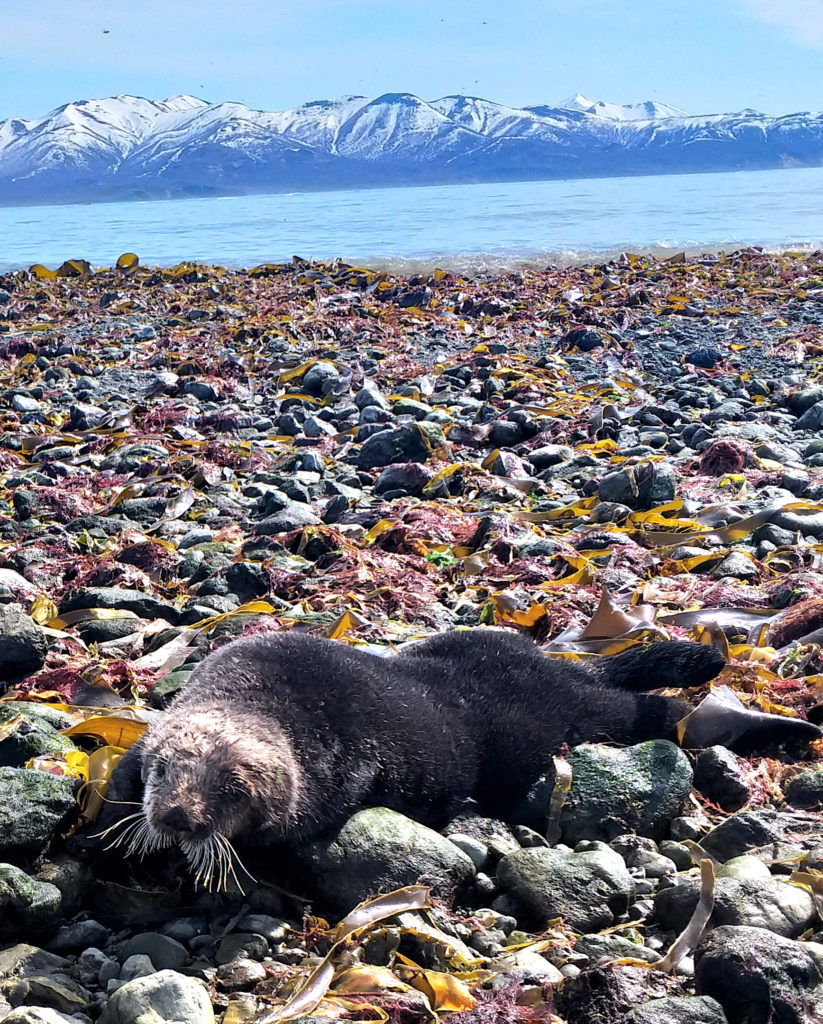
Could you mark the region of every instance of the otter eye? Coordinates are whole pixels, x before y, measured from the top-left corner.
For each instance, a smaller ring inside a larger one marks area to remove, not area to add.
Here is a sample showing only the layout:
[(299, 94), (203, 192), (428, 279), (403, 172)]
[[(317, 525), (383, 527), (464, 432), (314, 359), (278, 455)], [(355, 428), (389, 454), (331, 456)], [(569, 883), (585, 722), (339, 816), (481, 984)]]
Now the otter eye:
[(157, 761), (154, 767), (154, 771), (155, 777), (162, 780), (166, 774), (166, 766), (165, 762), (161, 761)]

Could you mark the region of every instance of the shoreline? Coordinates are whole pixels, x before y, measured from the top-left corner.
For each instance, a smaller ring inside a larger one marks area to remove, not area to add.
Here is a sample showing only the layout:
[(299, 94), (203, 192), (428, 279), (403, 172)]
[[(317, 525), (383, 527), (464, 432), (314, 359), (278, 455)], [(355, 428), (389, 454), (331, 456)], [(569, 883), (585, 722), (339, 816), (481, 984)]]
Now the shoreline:
[[(803, 242), (760, 246), (753, 244), (728, 243), (684, 246), (652, 245), (636, 247), (614, 246), (600, 250), (569, 250), (559, 249), (520, 253), (460, 253), (438, 256), (376, 256), (352, 264), (342, 258), (330, 260), (305, 257), (304, 262), (322, 265), (344, 264), (398, 276), (430, 275), (437, 268), (465, 277), (501, 277), (511, 273), (534, 272), (553, 269), (564, 270), (619, 262), (621, 257), (627, 254), (644, 259), (664, 262), (682, 254), (689, 260), (727, 257), (733, 254), (750, 252), (779, 256), (810, 256), (823, 250), (823, 239), (819, 242)], [(254, 268), (254, 264), (196, 258), (164, 263), (150, 260), (145, 262), (144, 269), (167, 271), (182, 263), (208, 268), (223, 268), (233, 273), (246, 273)], [(13, 274), (29, 270), (32, 265), (0, 264), (0, 274)], [(94, 272), (106, 269), (109, 264), (90, 264)], [(270, 265), (286, 266), (291, 261), (272, 261)], [(82, 259), (78, 256), (67, 256), (65, 260)]]

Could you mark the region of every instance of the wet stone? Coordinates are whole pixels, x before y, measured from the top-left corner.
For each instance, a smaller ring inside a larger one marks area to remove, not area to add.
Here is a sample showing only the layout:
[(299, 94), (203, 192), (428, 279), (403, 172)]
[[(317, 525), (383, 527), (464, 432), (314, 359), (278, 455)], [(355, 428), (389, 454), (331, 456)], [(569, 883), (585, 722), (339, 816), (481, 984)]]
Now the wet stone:
[(801, 773), (794, 778), (788, 783), (785, 793), (787, 802), (795, 807), (810, 808), (820, 808), (823, 804), (823, 768)]
[(132, 612), (139, 617), (146, 619), (163, 618), (173, 624), (177, 622), (179, 612), (174, 606), (148, 593), (112, 587), (86, 587), (69, 594), (60, 604), (60, 613), (90, 608), (107, 608)]
[(38, 856), (60, 830), (71, 823), (77, 812), (76, 794), (81, 780), (53, 775), (46, 772), (12, 767), (0, 767), (0, 791), (4, 798), (0, 802), (0, 859), (22, 860)]
[(732, 812), (738, 810), (748, 802), (750, 794), (746, 778), (747, 763), (723, 746), (712, 746), (700, 752), (696, 758), (694, 783), (697, 789), (710, 800), (725, 810)]
[[(789, 938), (799, 936), (815, 919), (814, 899), (808, 891), (777, 879), (718, 877), (716, 881), (714, 909), (711, 920), (716, 925), (735, 925), (761, 928)], [(699, 878), (684, 879), (680, 885), (666, 889), (659, 893), (655, 903), (655, 918), (663, 927), (678, 932), (686, 926), (697, 903), (700, 885)]]
[(0, 605), (0, 679), (9, 679), (37, 670), (43, 665), (49, 645), (48, 639), (41, 627), (16, 604)]
[(221, 965), (231, 963), (241, 959), (260, 961), (269, 954), (269, 944), (265, 936), (259, 934), (235, 932), (228, 935), (219, 941), (215, 954), (215, 962)]
[(498, 864), (497, 881), (504, 891), (517, 899), (536, 920), (544, 922), (555, 917), (562, 917), (567, 926), (582, 932), (600, 931), (614, 923), (618, 915), (625, 913), (634, 895), (634, 884), (621, 857), (602, 843), (593, 843), (592, 849), (570, 852), (541, 848), (524, 849), (508, 855)]
[(124, 964), (131, 956), (140, 955), (148, 957), (157, 970), (177, 970), (183, 966), (189, 958), (188, 952), (184, 946), (169, 936), (156, 932), (145, 932), (136, 935), (128, 941), (121, 951), (120, 959)]
[(712, 996), (723, 1006), (730, 1024), (810, 1024), (819, 1018), (820, 999), (822, 995), (820, 966), (802, 944), (760, 928), (724, 926), (715, 929), (704, 937), (695, 952), (695, 982), (698, 993)]

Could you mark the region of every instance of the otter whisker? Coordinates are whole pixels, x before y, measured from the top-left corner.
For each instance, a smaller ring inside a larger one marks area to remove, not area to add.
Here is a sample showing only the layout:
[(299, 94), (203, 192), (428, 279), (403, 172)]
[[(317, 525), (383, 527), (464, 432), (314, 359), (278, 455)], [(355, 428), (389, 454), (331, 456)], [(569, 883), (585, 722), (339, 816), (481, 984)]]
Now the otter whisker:
[(190, 869), (194, 876), (195, 885), (203, 884), (210, 892), (212, 888), (212, 877), (215, 865), (214, 837), (212, 836), (205, 842), (195, 842), (191, 840), (184, 840), (180, 842), (180, 847), (186, 858)]
[(238, 878), (234, 870), (234, 861), (236, 861), (238, 866), (252, 883), (257, 884), (257, 879), (249, 872), (233, 845), (227, 837), (220, 835), (220, 838), (225, 845), (229, 856), (230, 871), (238, 888), (242, 894), (246, 893)]
[(144, 826), (144, 820), (142, 819), (130, 822), (123, 830), (112, 842), (108, 844), (107, 849), (111, 849), (120, 846), (130, 847), (135, 836), (141, 831)]
[(128, 823), (145, 816), (144, 811), (140, 811), (125, 817), (116, 822), (101, 832), (91, 835), (90, 838), (104, 838), (112, 832), (122, 827)]

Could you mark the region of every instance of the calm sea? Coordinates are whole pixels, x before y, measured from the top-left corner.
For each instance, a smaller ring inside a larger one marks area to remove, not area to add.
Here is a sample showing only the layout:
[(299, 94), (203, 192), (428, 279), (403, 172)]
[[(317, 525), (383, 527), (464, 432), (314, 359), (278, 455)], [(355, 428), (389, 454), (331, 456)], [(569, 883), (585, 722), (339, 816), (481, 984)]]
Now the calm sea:
[(771, 248), (823, 245), (823, 168), (808, 169), (496, 184), (479, 184), (221, 198), (0, 209), (0, 269), (27, 267), (35, 262), (56, 266), (67, 258), (86, 258), (94, 265), (110, 265), (122, 251), (136, 251), (144, 264), (168, 265), (184, 260), (208, 261), (234, 267), (287, 260), (294, 254), (317, 259), (341, 258), (354, 263), (408, 269), (438, 264), (461, 270), (492, 270), (519, 265), (576, 262), (625, 250), (645, 252), (759, 245)]

